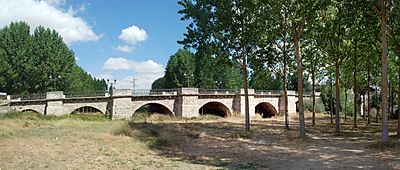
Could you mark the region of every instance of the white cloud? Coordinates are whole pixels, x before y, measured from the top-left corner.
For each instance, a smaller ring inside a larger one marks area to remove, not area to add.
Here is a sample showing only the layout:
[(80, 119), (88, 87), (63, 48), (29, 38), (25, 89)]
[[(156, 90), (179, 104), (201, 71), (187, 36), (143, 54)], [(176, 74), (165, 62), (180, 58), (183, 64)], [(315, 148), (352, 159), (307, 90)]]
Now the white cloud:
[(15, 21), (25, 21), (30, 25), (32, 30), (40, 25), (56, 30), (63, 38), (67, 44), (78, 42), (96, 41), (101, 38), (92, 29), (82, 18), (75, 16), (75, 11), (71, 8), (66, 11), (57, 6), (65, 2), (65, 0), (48, 0), (44, 1), (30, 0), (0, 0), (1, 7), (0, 14), (0, 28), (5, 26)]
[(118, 46), (114, 49), (121, 52), (123, 52), (132, 53), (134, 48), (133, 46), (124, 45), (122, 46)]
[(143, 61), (139, 61), (129, 60), (125, 58), (119, 57), (115, 58), (110, 58), (104, 63), (103, 68), (103, 69), (110, 70), (130, 70), (141, 73), (159, 73), (164, 71), (164, 69), (162, 65), (157, 63), (152, 60)]
[(46, 2), (51, 5), (53, 5), (57, 6), (65, 3), (65, 0), (43, 0)]
[(128, 44), (135, 45), (146, 40), (147, 38), (147, 34), (145, 30), (138, 27), (134, 25), (131, 26), (122, 30), (120, 35), (119, 38), (120, 39), (124, 41), (124, 42)]
[[(110, 58), (104, 63), (103, 68), (105, 72), (96, 77), (107, 79), (117, 78), (117, 82), (116, 87), (119, 88), (132, 89), (134, 84), (132, 84), (134, 77), (135, 79), (136, 89), (150, 89), (153, 82), (164, 75), (164, 68), (161, 64), (157, 63), (152, 60), (142, 61), (136, 61), (127, 59), (120, 57), (116, 58)], [(126, 76), (127, 70), (133, 72), (129, 72)], [(122, 77), (117, 77), (122, 75)]]

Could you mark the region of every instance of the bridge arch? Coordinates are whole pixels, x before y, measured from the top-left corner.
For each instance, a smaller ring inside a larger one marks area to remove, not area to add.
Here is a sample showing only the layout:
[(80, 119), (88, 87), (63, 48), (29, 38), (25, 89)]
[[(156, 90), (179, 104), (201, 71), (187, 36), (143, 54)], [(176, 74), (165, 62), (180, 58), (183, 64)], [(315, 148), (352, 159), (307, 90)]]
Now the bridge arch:
[(271, 103), (267, 102), (262, 102), (260, 103), (255, 106), (255, 110), (256, 114), (260, 114), (262, 117), (263, 118), (270, 118), (277, 115), (278, 114), (276, 109)]
[(85, 106), (87, 105), (76, 108), (71, 112), (68, 114), (95, 114), (99, 113), (101, 114), (105, 114), (101, 109), (96, 107), (97, 106)]
[(202, 115), (208, 115), (206, 114), (214, 115), (222, 117), (226, 117), (232, 115), (230, 109), (224, 104), (220, 102), (212, 101), (207, 103), (206, 103), (202, 105), (199, 109), (199, 114)]
[(167, 115), (174, 115), (170, 108), (160, 103), (151, 102), (143, 104), (138, 107), (134, 109), (134, 112), (132, 116), (138, 113), (151, 113), (149, 114), (157, 113)]
[(30, 108), (27, 109), (20, 110), (22, 111), (20, 112), (33, 112), (39, 114), (43, 114), (38, 111), (34, 109)]

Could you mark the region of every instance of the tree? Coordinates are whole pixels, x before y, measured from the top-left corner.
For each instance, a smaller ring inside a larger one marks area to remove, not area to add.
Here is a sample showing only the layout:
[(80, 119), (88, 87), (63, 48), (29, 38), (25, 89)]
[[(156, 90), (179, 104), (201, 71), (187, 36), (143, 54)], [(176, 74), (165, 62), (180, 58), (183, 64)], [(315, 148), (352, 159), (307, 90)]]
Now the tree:
[(314, 22), (316, 18), (324, 9), (327, 5), (327, 1), (322, 0), (320, 1), (300, 1), (292, 0), (291, 5), (290, 11), (293, 11), (289, 15), (290, 20), (292, 29), (291, 31), (294, 44), (296, 60), (297, 65), (298, 87), (298, 99), (299, 97), (298, 104), (299, 115), (300, 133), (300, 137), (305, 139), (305, 127), (304, 114), (303, 93), (303, 89), (302, 85), (303, 79), (303, 74), (301, 50), (301, 44), (300, 42), (302, 38), (304, 32), (309, 25), (307, 24)]
[(288, 64), (293, 43), (292, 42), (291, 31), (290, 33), (291, 28), (289, 14), (290, 16), (290, 1), (284, 0), (280, 1), (276, 1), (275, 5), (272, 10), (276, 17), (270, 17), (274, 24), (271, 27), (276, 35), (274, 42), (274, 46), (276, 50), (276, 52), (278, 63), (282, 63), (282, 76), (284, 96), (284, 106), (285, 124), (285, 128), (289, 130), (288, 107), (288, 99), (287, 95), (288, 85), (288, 78), (287, 76)]
[(237, 61), (240, 65), (242, 72), (243, 85), (245, 96), (245, 130), (249, 132), (250, 126), (247, 71), (247, 62), (249, 57), (254, 56), (255, 51), (257, 50), (256, 46), (260, 33), (266, 22), (261, 16), (268, 7), (268, 3), (264, 4), (256, 0), (235, 0), (231, 1), (225, 0), (220, 1), (198, 0), (183, 0), (178, 3), (184, 8), (178, 12), (183, 15), (182, 20), (190, 20), (192, 21), (187, 28), (187, 33), (184, 34), (185, 39), (178, 42), (192, 48), (197, 49), (202, 46), (209, 46), (213, 48), (213, 53), (221, 57), (226, 57), (233, 61)]
[(381, 73), (382, 81), (381, 79), (382, 83), (381, 82), (382, 88), (382, 136), (382, 141), (384, 142), (388, 141), (388, 113), (387, 115), (388, 109), (388, 91), (387, 70), (387, 52), (388, 48), (387, 39), (387, 21), (390, 7), (391, 3), (389, 3), (385, 0), (380, 0), (379, 6), (375, 6), (379, 11), (381, 22), (381, 34), (382, 46), (381, 65), (382, 75)]
[[(393, 7), (389, 13), (388, 19), (389, 33), (389, 38), (393, 51), (397, 54), (398, 72), (398, 83), (396, 84), (400, 84), (400, 2), (398, 0), (389, 1), (393, 4), (392, 7)], [(397, 135), (398, 138), (400, 138), (400, 116), (398, 116)], [(398, 87), (398, 99), (397, 103), (399, 108), (400, 108), (400, 85)]]
[(29, 82), (26, 86), (26, 80), (30, 80), (35, 76), (29, 76), (33, 66), (32, 61), (32, 38), (29, 31), (30, 29), (29, 25), (23, 22), (14, 22), (0, 30), (0, 47), (3, 51), (2, 55), (2, 59), (4, 72), (1, 73), (2, 79), (6, 80), (1, 84), (5, 85), (1, 87), (2, 91), (12, 94), (27, 93), (30, 86), (34, 84)]
[(170, 88), (189, 87), (193, 87), (194, 81), (194, 72), (195, 66), (193, 54), (187, 49), (179, 49), (175, 54), (171, 56), (169, 61), (168, 62), (166, 67), (165, 76), (164, 87), (168, 89)]
[[(56, 32), (44, 27), (40, 26), (35, 29), (33, 36), (35, 44), (34, 46), (33, 55), (35, 60), (35, 64), (37, 69), (35, 71), (37, 75), (36, 78), (38, 81), (40, 91), (44, 92), (50, 90), (67, 90), (68, 88), (67, 77), (72, 77), (74, 76), (70, 69), (76, 67), (74, 56), (72, 51), (67, 46), (63, 41), (62, 37)], [(54, 86), (50, 85), (51, 82)]]
[[(0, 90), (10, 94), (33, 93), (43, 93), (52, 90), (72, 91), (80, 89), (83, 90), (94, 90), (103, 89), (106, 85), (105, 80), (97, 80), (93, 78), (82, 69), (76, 65), (73, 53), (63, 41), (62, 37), (55, 31), (41, 26), (37, 27), (31, 35), (29, 25), (24, 22), (14, 22), (0, 30), (0, 63), (2, 66), (0, 69)], [(79, 80), (85, 79), (85, 83), (75, 82)]]
[(195, 83), (196, 87), (200, 88), (209, 89), (213, 89), (217, 88), (215, 79), (214, 78), (215, 73), (214, 73), (216, 68), (214, 67), (216, 63), (215, 64), (215, 59), (213, 58), (211, 53), (206, 47), (202, 47), (196, 52), (195, 57), (195, 68), (194, 72), (195, 78), (196, 76)]
[(165, 77), (163, 77), (156, 79), (152, 84), (151, 90), (152, 89), (163, 89), (165, 88), (165, 84), (166, 82)]

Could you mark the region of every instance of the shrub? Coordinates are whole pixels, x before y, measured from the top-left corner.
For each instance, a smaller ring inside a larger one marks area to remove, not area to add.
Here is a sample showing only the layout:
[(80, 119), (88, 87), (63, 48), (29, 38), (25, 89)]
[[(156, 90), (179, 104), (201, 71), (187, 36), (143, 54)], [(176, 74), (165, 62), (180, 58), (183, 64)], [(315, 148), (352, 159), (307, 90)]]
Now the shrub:
[[(316, 98), (315, 105), (315, 112), (320, 113), (324, 112), (325, 111), (325, 107), (322, 101), (321, 100), (321, 99)], [(304, 105), (305, 109), (311, 112), (312, 110), (312, 99), (304, 99)]]

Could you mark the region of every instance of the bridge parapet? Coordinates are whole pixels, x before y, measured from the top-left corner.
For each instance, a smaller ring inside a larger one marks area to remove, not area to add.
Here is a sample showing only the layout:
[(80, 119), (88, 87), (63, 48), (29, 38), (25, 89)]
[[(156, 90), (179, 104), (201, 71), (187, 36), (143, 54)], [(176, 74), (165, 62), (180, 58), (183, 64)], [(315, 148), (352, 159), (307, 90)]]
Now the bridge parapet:
[(46, 99), (61, 99), (65, 98), (65, 94), (64, 96), (63, 91), (54, 91), (52, 92), (47, 92), (46, 95)]
[(176, 89), (136, 89), (132, 92), (133, 96), (150, 96), (167, 95), (177, 95), (177, 91), (179, 91)]
[(81, 91), (79, 92), (67, 92), (63, 95), (65, 95), (65, 98), (71, 98), (88, 97), (106, 97), (110, 96), (109, 94), (103, 91)]
[(46, 94), (20, 94), (18, 95), (9, 95), (7, 98), (7, 100), (16, 101), (27, 100), (31, 100), (46, 99)]
[[(255, 90), (253, 89), (248, 89), (248, 94), (251, 95), (255, 94)], [(240, 89), (240, 94), (244, 95), (245, 94), (244, 89)]]
[(112, 96), (131, 96), (132, 94), (132, 89), (113, 89), (112, 92)]
[(199, 89), (199, 94), (236, 94), (240, 92), (238, 89)]
[(255, 90), (255, 94), (262, 94), (260, 95), (269, 94), (278, 95), (283, 94), (283, 91), (281, 90)]

